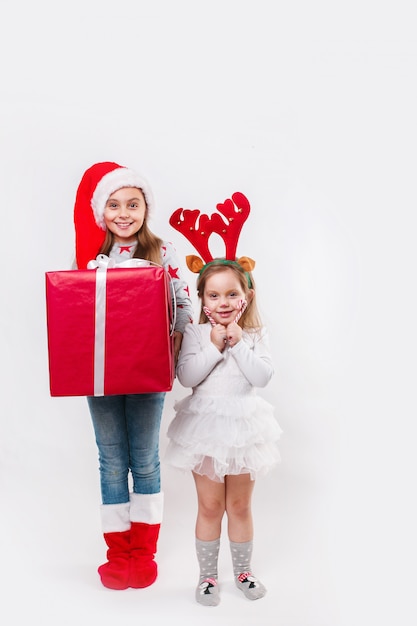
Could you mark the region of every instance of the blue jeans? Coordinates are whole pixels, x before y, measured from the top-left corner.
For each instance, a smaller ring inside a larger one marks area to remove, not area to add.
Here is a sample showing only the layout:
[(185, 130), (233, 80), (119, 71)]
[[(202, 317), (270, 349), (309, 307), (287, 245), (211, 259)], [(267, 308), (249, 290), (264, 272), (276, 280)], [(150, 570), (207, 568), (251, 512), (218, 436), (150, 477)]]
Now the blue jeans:
[(129, 471), (131, 472), (134, 492), (144, 494), (160, 493), (160, 485), (159, 434), (165, 393), (149, 393), (143, 394), (87, 397), (99, 453), (99, 463), (102, 504), (116, 504), (129, 502)]

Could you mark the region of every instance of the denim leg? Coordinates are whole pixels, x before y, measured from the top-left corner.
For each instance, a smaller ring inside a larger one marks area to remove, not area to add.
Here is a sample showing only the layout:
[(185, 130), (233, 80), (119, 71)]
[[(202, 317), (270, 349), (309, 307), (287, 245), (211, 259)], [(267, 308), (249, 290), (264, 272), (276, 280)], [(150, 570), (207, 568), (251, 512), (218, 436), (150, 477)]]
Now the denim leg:
[(160, 426), (165, 397), (165, 393), (147, 393), (149, 394), (126, 395), (126, 419), (129, 439), (130, 465), (133, 481), (133, 493), (148, 494), (159, 493), (161, 488), (159, 448)]
[(116, 504), (128, 502), (129, 498), (128, 474), (129, 470), (129, 451), (128, 432), (125, 413), (125, 395), (117, 396), (89, 397), (87, 399), (92, 419), (99, 456), (99, 463), (102, 504)]

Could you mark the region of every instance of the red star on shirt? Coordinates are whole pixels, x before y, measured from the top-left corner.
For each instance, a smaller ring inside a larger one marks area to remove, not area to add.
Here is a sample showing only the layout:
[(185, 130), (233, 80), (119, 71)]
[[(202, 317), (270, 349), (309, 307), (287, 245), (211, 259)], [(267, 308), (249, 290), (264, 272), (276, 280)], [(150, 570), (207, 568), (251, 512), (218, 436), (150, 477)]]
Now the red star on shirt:
[(168, 268), (168, 272), (172, 279), (173, 278), (179, 278), (178, 271), (179, 268), (172, 268), (169, 264)]
[(130, 246), (120, 246), (119, 250), (119, 254), (123, 254), (121, 253), (126, 252), (130, 253), (132, 246), (133, 245), (128, 245)]

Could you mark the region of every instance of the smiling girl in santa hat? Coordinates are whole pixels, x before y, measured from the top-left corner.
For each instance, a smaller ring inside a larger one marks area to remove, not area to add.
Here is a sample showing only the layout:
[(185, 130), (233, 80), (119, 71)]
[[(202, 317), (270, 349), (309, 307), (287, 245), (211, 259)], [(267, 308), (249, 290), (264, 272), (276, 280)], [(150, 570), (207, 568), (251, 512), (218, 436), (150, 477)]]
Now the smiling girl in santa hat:
[[(101, 509), (102, 530), (107, 547), (107, 561), (98, 568), (103, 586), (114, 589), (139, 588), (151, 585), (157, 577), (157, 566), (154, 559), (163, 511), (163, 494), (161, 490), (159, 450), (159, 431), (165, 396), (164, 392), (127, 395), (91, 396), (87, 398), (98, 448), (102, 504)], [(176, 309), (174, 347), (177, 358), (185, 326), (192, 320), (192, 306), (187, 285), (179, 273), (179, 263), (173, 245), (157, 237), (148, 227), (148, 219), (154, 208), (154, 198), (148, 181), (135, 171), (112, 162), (100, 162), (86, 170), (78, 187), (74, 210), (74, 219), (76, 239), (76, 264), (78, 269), (84, 269), (99, 253), (108, 255), (116, 264), (133, 257), (144, 259), (163, 266), (170, 274), (175, 291)], [(120, 324), (132, 324), (134, 320), (125, 318)], [(129, 490), (129, 474), (133, 485), (133, 491)]]

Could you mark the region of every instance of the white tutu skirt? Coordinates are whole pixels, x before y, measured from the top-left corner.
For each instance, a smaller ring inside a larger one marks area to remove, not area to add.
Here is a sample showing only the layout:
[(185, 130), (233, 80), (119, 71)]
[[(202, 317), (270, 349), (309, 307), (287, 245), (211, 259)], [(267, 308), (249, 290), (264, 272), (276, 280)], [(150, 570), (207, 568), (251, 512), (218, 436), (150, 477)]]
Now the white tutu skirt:
[(237, 475), (249, 472), (253, 480), (257, 475), (267, 473), (280, 460), (277, 442), (282, 432), (273, 413), (273, 406), (255, 393), (241, 396), (209, 396), (196, 390), (193, 394), (175, 403), (176, 414), (168, 429), (169, 441), (164, 459), (167, 464), (180, 469), (191, 471), (207, 476), (212, 480), (223, 482), (225, 475)]

